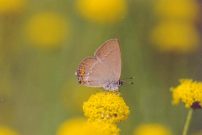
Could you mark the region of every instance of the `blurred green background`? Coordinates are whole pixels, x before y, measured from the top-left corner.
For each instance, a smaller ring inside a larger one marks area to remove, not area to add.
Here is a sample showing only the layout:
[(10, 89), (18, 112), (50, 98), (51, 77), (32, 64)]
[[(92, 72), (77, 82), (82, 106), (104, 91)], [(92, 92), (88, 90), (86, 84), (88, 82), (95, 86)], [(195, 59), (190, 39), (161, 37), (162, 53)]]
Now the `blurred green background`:
[[(55, 135), (58, 127), (65, 120), (79, 116), (83, 116), (82, 109), (82, 102), (88, 99), (89, 96), (98, 90), (79, 86), (74, 73), (81, 59), (92, 54), (100, 44), (111, 38), (119, 38), (122, 55), (122, 79), (134, 76), (134, 85), (125, 85), (121, 87), (120, 91), (131, 111), (129, 118), (120, 124), (121, 132), (122, 135), (130, 135), (136, 126), (143, 123), (160, 123), (169, 127), (175, 135), (181, 134), (187, 111), (183, 105), (176, 107), (171, 105), (171, 95), (170, 88), (177, 85), (180, 78), (191, 78), (195, 80), (202, 80), (202, 65), (201, 28), (202, 24), (201, 19), (201, 0), (107, 0), (26, 0), (0, 0), (0, 125), (4, 125), (15, 129), (19, 135)], [(189, 133), (194, 133), (202, 129), (202, 114), (201, 110), (195, 110)]]

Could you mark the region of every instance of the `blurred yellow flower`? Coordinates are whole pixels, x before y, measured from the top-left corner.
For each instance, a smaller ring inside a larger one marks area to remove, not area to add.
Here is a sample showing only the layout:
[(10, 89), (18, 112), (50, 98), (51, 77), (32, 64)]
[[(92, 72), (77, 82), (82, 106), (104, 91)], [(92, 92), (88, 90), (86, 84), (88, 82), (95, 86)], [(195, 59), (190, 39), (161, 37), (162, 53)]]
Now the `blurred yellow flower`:
[(73, 119), (65, 122), (60, 126), (57, 132), (57, 135), (119, 135), (119, 129), (116, 125), (108, 123), (100, 122), (87, 122), (83, 119)]
[(52, 12), (43, 12), (32, 16), (32, 17), (28, 22), (26, 28), (26, 33), (30, 41), (33, 42), (33, 45), (39, 48), (55, 48), (59, 46), (61, 46), (61, 44), (67, 37), (68, 31), (69, 29), (68, 24), (64, 17), (59, 14)]
[(194, 80), (188, 79), (181, 79), (180, 82), (180, 84), (174, 88), (171, 88), (172, 92), (172, 95), (173, 99), (172, 103), (175, 105), (179, 104), (180, 101), (182, 101), (185, 105), (186, 108), (190, 108), (190, 107), (195, 109), (200, 108), (202, 107), (202, 82), (192, 81)]
[(25, 0), (0, 0), (0, 15), (7, 14), (5, 15), (12, 14), (16, 14), (22, 12), (23, 9), (25, 5)]
[(18, 135), (15, 131), (9, 128), (4, 126), (0, 126), (0, 135)]
[(134, 134), (132, 135), (171, 135), (171, 131), (166, 127), (162, 125), (158, 124), (145, 124), (141, 125), (134, 130)]
[(156, 0), (154, 6), (154, 10), (157, 15), (164, 18), (168, 19), (173, 19), (180, 20), (178, 19), (187, 20), (191, 20), (196, 19), (196, 18), (198, 14), (199, 7), (197, 1), (195, 0)]
[(75, 119), (71, 119), (66, 121), (59, 126), (58, 130), (56, 135), (82, 135), (83, 130), (84, 126), (86, 123), (85, 119), (83, 118), (73, 118)]
[(127, 9), (127, 5), (126, 0), (77, 0), (76, 5), (79, 12), (82, 16), (88, 20), (93, 21), (91, 22), (106, 23), (113, 23), (121, 20), (126, 15)]
[(107, 123), (106, 123), (102, 121), (95, 121), (91, 122), (88, 122), (85, 127), (85, 134), (82, 135), (119, 135), (120, 130), (119, 129), (115, 124)]
[(111, 123), (116, 123), (121, 121), (127, 119), (127, 118), (129, 114), (129, 108), (126, 104), (123, 99), (118, 92), (100, 92), (96, 94), (91, 96), (88, 100), (89, 101), (84, 102), (83, 107), (84, 115), (89, 118), (90, 121), (98, 120), (99, 121), (103, 121)]
[(170, 22), (162, 22), (154, 28), (152, 32), (151, 33), (151, 40), (154, 45), (161, 51), (168, 52), (178, 52), (185, 53), (194, 51), (199, 43), (199, 37), (198, 33), (192, 24), (182, 23), (176, 22), (172, 22), (168, 21)]

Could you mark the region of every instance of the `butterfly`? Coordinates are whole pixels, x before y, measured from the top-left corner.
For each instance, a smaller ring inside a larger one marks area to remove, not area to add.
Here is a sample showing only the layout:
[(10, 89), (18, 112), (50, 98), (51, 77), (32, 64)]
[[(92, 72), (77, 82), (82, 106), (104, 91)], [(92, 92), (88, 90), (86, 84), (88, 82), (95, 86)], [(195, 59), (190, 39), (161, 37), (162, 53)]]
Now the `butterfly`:
[(110, 39), (105, 42), (95, 51), (94, 56), (84, 58), (80, 63), (75, 74), (77, 77), (79, 84), (90, 87), (101, 87), (108, 91), (117, 91), (120, 86), (124, 83), (120, 80), (121, 72), (121, 55), (119, 43), (118, 39)]

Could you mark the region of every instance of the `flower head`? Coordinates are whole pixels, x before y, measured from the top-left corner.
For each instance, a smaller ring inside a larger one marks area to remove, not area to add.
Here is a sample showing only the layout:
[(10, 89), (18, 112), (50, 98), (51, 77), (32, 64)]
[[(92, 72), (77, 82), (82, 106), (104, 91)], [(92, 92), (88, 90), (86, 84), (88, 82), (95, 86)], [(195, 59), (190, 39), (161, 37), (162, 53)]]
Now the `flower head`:
[(134, 135), (171, 135), (171, 131), (166, 127), (162, 125), (158, 124), (145, 124), (141, 125), (137, 128), (134, 130)]
[(100, 92), (96, 94), (91, 96), (88, 100), (89, 101), (84, 102), (83, 107), (84, 115), (89, 118), (90, 121), (94, 121), (95, 120), (108, 122), (112, 123), (116, 123), (123, 120), (127, 119), (127, 118), (129, 114), (129, 108), (124, 101), (120, 94), (115, 92)]
[(4, 15), (20, 13), (23, 9), (25, 4), (25, 0), (0, 0), (0, 15)]
[(183, 20), (192, 20), (196, 18), (198, 14), (199, 7), (198, 6), (197, 1), (193, 0), (159, 0), (155, 1), (154, 9), (156, 14), (162, 18), (170, 19)]
[(100, 122), (87, 122), (83, 119), (79, 118), (80, 119), (75, 119), (69, 120), (65, 122), (60, 126), (58, 130), (57, 135), (119, 135), (119, 129), (116, 125), (108, 123)]
[(196, 49), (199, 42), (199, 36), (196, 30), (192, 24), (186, 23), (182, 23), (170, 21), (164, 21), (166, 22), (162, 22), (156, 26), (153, 30), (151, 34), (151, 38), (152, 42), (160, 51), (167, 52), (174, 52), (185, 53), (194, 51)]
[(33, 16), (29, 21), (26, 28), (26, 33), (30, 41), (33, 42), (34, 46), (41, 48), (53, 48), (58, 47), (59, 44), (63, 41), (64, 41), (67, 36), (68, 28), (65, 18), (58, 14), (53, 12), (42, 12), (44, 13), (40, 13)]
[(126, 13), (127, 7), (126, 0), (77, 0), (77, 1), (76, 5), (79, 12), (82, 16), (88, 20), (93, 21), (91, 22), (106, 23), (113, 23), (118, 21), (122, 19)]
[(13, 130), (9, 128), (4, 126), (0, 126), (0, 135), (18, 135), (17, 132), (16, 132)]
[(186, 108), (190, 108), (190, 107), (195, 109), (197, 108), (201, 108), (202, 106), (202, 82), (192, 81), (194, 80), (188, 79), (182, 79), (181, 81), (180, 79), (180, 84), (174, 88), (170, 89), (172, 90), (172, 94), (173, 100), (172, 102), (174, 105), (179, 104), (180, 101), (182, 101), (185, 105)]

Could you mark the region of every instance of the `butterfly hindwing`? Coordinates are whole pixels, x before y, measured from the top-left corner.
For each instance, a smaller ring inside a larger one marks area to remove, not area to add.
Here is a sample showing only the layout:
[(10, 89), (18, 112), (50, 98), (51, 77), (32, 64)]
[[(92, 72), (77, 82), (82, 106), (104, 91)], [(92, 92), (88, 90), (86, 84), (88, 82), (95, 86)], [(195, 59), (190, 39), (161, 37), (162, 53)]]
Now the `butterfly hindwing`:
[[(111, 79), (115, 80), (119, 80), (120, 79), (121, 71), (121, 56), (119, 44), (118, 39), (112, 39), (107, 41), (96, 50), (95, 55), (96, 58), (101, 60), (107, 67), (108, 68), (110, 69), (112, 74), (113, 74), (113, 78), (110, 79), (111, 76), (110, 75), (108, 79), (113, 80)], [(105, 72), (103, 73), (107, 73), (108, 74), (109, 73)], [(107, 76), (109, 75), (105, 75)]]

